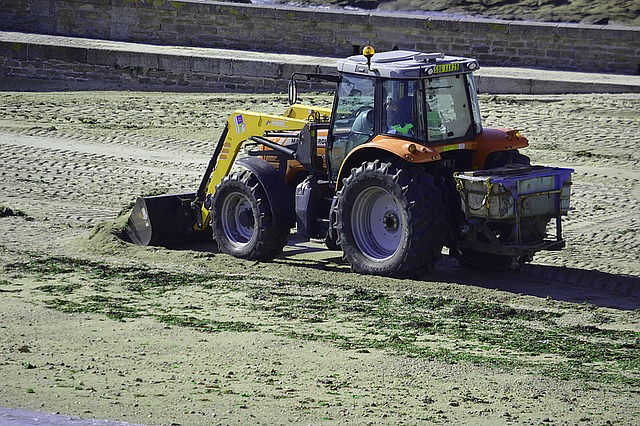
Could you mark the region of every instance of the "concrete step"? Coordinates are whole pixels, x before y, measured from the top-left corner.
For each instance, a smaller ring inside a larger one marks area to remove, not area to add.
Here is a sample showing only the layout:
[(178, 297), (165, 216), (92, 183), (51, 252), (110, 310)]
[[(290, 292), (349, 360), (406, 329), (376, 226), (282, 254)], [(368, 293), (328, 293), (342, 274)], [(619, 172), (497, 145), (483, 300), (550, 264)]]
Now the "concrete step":
[[(336, 58), (222, 49), (156, 45), (14, 32), (0, 32), (0, 90), (153, 90), (208, 91), (275, 92), (286, 90), (286, 83), (292, 72), (321, 73), (335, 73)], [(601, 74), (518, 68), (481, 67), (476, 73), (479, 91), (483, 93), (557, 94), (562, 93), (640, 93), (640, 76)], [(327, 85), (310, 83), (300, 89), (321, 90)]]

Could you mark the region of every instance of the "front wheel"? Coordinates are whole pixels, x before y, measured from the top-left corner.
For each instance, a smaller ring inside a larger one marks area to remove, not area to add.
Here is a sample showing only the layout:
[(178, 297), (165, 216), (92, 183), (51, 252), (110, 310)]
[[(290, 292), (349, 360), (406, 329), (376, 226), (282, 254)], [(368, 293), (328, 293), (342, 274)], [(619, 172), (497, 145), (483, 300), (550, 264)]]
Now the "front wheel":
[(338, 241), (353, 270), (358, 273), (400, 277), (416, 277), (435, 267), (435, 263), (440, 257), (446, 234), (444, 211), (440, 190), (435, 186), (433, 178), (420, 168), (395, 160), (365, 162), (345, 179), (344, 186), (338, 195), (337, 210), (337, 223)]
[(266, 192), (254, 174), (249, 171), (243, 171), (225, 177), (217, 187), (213, 199), (211, 212), (214, 237), (221, 251), (240, 258), (263, 261), (272, 259), (281, 253), (286, 244), (289, 231), (288, 229), (278, 229), (274, 226), (271, 207)]

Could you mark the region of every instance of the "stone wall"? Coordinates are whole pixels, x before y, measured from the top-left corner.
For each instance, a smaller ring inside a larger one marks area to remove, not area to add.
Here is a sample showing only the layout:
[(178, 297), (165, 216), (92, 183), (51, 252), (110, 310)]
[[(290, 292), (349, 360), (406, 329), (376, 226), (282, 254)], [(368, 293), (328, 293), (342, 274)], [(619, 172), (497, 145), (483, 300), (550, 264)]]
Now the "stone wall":
[(16, 31), (166, 45), (196, 46), (341, 57), (353, 54), (367, 44), (373, 44), (379, 51), (395, 47), (476, 57), (485, 66), (511, 66), (613, 73), (634, 75), (640, 73), (640, 28), (583, 25), (515, 22), (507, 21), (429, 17), (425, 15), (332, 11), (194, 0), (0, 0), (0, 30)]
[[(0, 90), (156, 90), (214, 92), (283, 92), (287, 90), (288, 79), (294, 72), (335, 74), (336, 58), (254, 52), (236, 50), (174, 46), (165, 46), (38, 34), (0, 31)], [(640, 77), (629, 75), (576, 73), (563, 71), (535, 70), (520, 68), (483, 67), (475, 73), (478, 89), (483, 93), (518, 93), (539, 94), (562, 93), (640, 93)], [(299, 84), (300, 91), (321, 91), (334, 89), (334, 84), (301, 80)]]
[[(11, 90), (17, 86), (34, 89), (46, 86), (52, 88), (81, 90), (86, 89), (99, 90), (140, 89), (182, 91), (279, 92), (286, 91), (288, 80), (293, 72), (312, 73), (335, 73), (335, 59), (330, 58), (302, 57), (297, 55), (256, 53), (221, 49), (148, 45), (81, 38), (76, 38), (0, 31), (0, 90)], [(333, 89), (333, 84), (314, 82), (300, 82), (301, 91)]]

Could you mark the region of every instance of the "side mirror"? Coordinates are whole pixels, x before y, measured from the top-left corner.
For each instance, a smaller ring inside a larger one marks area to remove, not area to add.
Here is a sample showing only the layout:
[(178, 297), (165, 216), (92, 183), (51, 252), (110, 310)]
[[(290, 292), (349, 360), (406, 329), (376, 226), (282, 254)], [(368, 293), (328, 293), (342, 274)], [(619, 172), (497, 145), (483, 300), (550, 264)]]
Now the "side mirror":
[(288, 100), (290, 105), (297, 103), (298, 99), (298, 93), (297, 84), (296, 80), (292, 77), (289, 81), (288, 86)]

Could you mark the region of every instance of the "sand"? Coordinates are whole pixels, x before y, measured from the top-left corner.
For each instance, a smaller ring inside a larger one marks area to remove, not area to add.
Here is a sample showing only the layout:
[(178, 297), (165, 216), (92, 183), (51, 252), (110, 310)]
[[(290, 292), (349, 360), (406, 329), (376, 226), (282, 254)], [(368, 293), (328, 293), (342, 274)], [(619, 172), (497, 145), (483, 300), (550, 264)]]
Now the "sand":
[[(142, 193), (195, 191), (226, 116), (235, 108), (281, 113), (287, 104), (282, 95), (190, 94), (115, 92), (21, 93), (0, 93), (0, 297), (0, 378), (0, 406), (151, 425), (252, 424), (636, 424), (640, 414), (640, 209), (640, 95), (480, 96), (485, 125), (519, 128), (532, 142), (526, 152), (534, 163), (575, 168), (572, 210), (564, 221), (567, 249), (540, 254), (519, 272), (479, 272), (466, 269), (447, 256), (423, 280), (402, 280), (354, 275), (338, 253), (315, 242), (291, 241), (282, 256), (269, 263), (243, 261), (218, 253), (211, 243), (183, 249), (139, 247), (122, 242), (111, 232), (123, 223), (122, 213)], [(328, 104), (330, 98), (310, 94), (305, 101)]]

